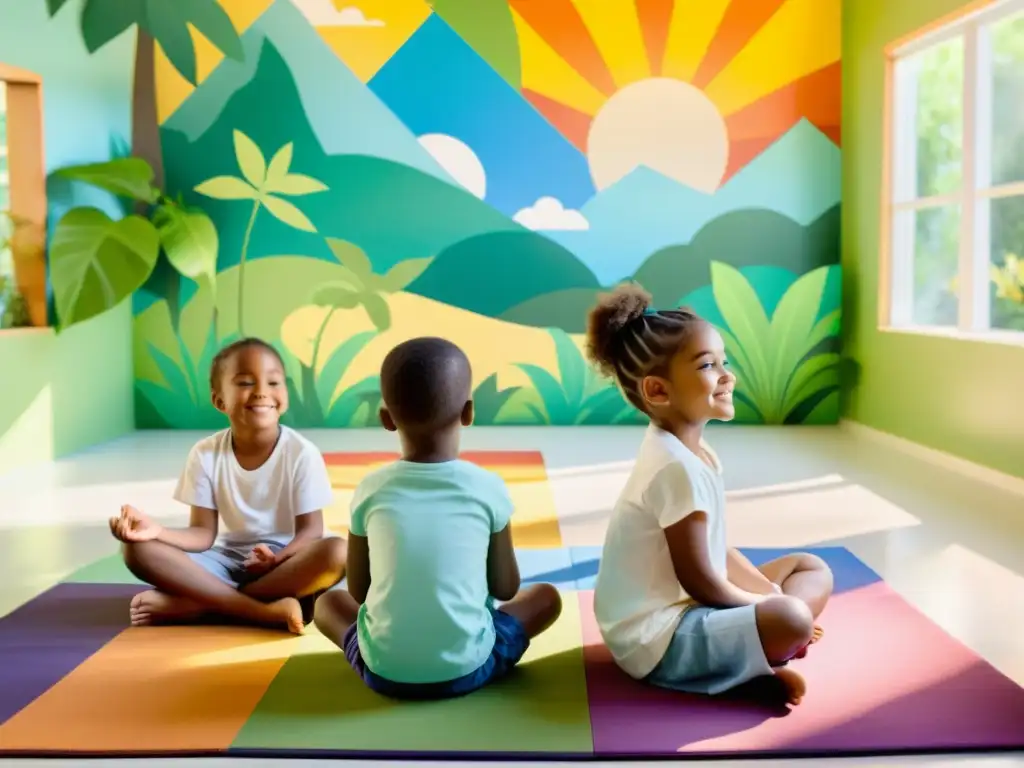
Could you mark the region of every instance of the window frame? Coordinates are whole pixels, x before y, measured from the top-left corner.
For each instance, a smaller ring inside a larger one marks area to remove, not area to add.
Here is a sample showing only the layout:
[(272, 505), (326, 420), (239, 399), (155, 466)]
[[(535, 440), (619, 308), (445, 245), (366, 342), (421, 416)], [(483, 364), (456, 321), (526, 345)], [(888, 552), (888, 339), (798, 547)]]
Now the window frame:
[[(992, 54), (989, 31), (990, 24), (1024, 11), (1024, 0), (978, 0), (885, 47), (885, 78), (883, 120), (883, 173), (881, 198), (878, 324), (881, 331), (952, 337), (1024, 346), (1024, 331), (991, 328), (990, 286), (991, 236), (989, 217), (991, 201), (1009, 197), (1024, 197), (1024, 181), (991, 185), (991, 142), (978, 139), (992, 134)], [(896, 195), (903, 180), (916, 178), (916, 133), (912, 121), (901, 122), (901, 102), (912, 101), (917, 79), (907, 76), (899, 63), (911, 56), (962, 35), (964, 43), (961, 180), (955, 192), (918, 197)], [(913, 247), (898, 248), (895, 239), (901, 236), (896, 222), (899, 215), (908, 211), (932, 210), (957, 203), (960, 207), (958, 266), (958, 316), (956, 326), (916, 325), (910, 321), (913, 304)]]

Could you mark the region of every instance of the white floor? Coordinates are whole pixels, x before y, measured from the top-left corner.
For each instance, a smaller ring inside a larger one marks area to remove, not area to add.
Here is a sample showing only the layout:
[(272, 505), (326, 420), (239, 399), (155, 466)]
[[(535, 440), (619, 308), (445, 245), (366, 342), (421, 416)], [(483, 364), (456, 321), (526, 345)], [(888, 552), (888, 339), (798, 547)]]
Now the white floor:
[[(710, 435), (724, 463), (731, 497), (730, 528), (732, 543), (742, 546), (802, 546), (836, 543), (846, 547), (884, 576), (888, 583), (935, 622), (1022, 685), (1024, 677), (1024, 498), (925, 462), (888, 445), (838, 428), (760, 428), (722, 427)], [(105, 520), (128, 501), (173, 524), (184, 511), (169, 498), (188, 448), (200, 434), (183, 432), (139, 433), (62, 461), (0, 477), (0, 616), (46, 589), (73, 570), (115, 550)], [(540, 449), (545, 457), (566, 544), (600, 544), (608, 511), (623, 482), (643, 431), (635, 428), (506, 429), (468, 429), (465, 448)], [(991, 757), (813, 760), (812, 765), (1024, 766), (1024, 755)], [(306, 433), (324, 450), (394, 449), (393, 436), (376, 431), (313, 431)], [(146, 760), (144, 764), (238, 765), (237, 759), (179, 761)], [(794, 761), (714, 761), (723, 766), (775, 766)], [(80, 765), (82, 760), (50, 761), (46, 765)], [(14, 759), (4, 765), (39, 764)], [(91, 761), (134, 765), (141, 761)], [(285, 761), (267, 760), (258, 765), (283, 765)]]

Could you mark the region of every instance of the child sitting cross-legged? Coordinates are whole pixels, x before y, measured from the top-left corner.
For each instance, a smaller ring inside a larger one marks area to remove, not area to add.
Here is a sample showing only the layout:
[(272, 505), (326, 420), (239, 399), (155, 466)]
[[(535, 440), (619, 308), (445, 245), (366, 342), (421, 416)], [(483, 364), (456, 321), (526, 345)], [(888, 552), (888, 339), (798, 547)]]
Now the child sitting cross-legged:
[(332, 502), (332, 489), (323, 458), (316, 446), (278, 421), (289, 405), (284, 366), (275, 348), (259, 339), (247, 338), (223, 348), (213, 361), (210, 379), (212, 403), (228, 417), (231, 427), (199, 441), (191, 450), (174, 497), (191, 508), (190, 526), (182, 529), (165, 528), (134, 507), (126, 506), (110, 522), (111, 533), (123, 543), (124, 562), (137, 577), (155, 587), (134, 597), (130, 610), (132, 625), (190, 622), (220, 618), (302, 632), (304, 624), (301, 600), (311, 609), (317, 595), (341, 580), (344, 571), (346, 543), (341, 537), (325, 537), (322, 509)]
[(371, 690), (396, 699), (436, 699), (465, 695), (507, 674), (519, 662), (533, 638), (553, 623), (561, 611), (560, 595), (552, 585), (538, 584), (520, 590), (520, 576), (513, 547), (510, 521), (512, 505), (503, 481), (496, 475), (459, 458), (460, 429), (473, 421), (470, 362), (457, 346), (440, 338), (417, 338), (398, 345), (385, 358), (380, 375), (384, 407), (379, 415), (386, 429), (399, 432), (403, 457), (366, 477), (356, 489), (351, 507), (347, 591), (333, 589), (317, 599), (314, 622), (325, 636), (342, 648), (348, 661)]

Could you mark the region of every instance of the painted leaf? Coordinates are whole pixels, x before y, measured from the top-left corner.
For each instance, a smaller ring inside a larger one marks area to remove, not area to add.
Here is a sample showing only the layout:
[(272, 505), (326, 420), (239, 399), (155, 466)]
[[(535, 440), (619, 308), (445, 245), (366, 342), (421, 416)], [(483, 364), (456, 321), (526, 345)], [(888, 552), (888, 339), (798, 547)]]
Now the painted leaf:
[(561, 329), (553, 328), (548, 331), (554, 342), (556, 357), (562, 389), (565, 393), (565, 399), (569, 406), (578, 413), (582, 403), (584, 386), (586, 381), (587, 365), (579, 349), (568, 335)]
[(289, 142), (280, 148), (273, 156), (266, 170), (265, 187), (264, 191), (271, 192), (277, 192), (281, 190), (275, 188), (278, 183), (288, 175), (293, 156), (293, 143)]
[(770, 341), (769, 322), (756, 292), (740, 271), (729, 265), (713, 261), (710, 266), (713, 293), (720, 312), (735, 340), (749, 362), (749, 367), (744, 370), (752, 389), (765, 390), (764, 381), (768, 374), (766, 347)]
[(495, 425), (500, 411), (510, 397), (518, 391), (518, 387), (509, 387), (500, 391), (497, 386), (497, 375), (493, 373), (475, 388), (472, 395), (474, 406), (474, 423), (483, 426)]
[(151, 166), (143, 159), (134, 157), (126, 157), (103, 162), (86, 164), (62, 168), (55, 172), (56, 177), (83, 182), (120, 196), (152, 204), (158, 199), (159, 191), (153, 187), (154, 172)]
[(115, 222), (101, 210), (89, 207), (79, 207), (71, 210), (62, 217), (55, 229), (50, 255), (50, 275), (54, 290), (56, 307), (62, 329), (111, 309), (140, 288), (153, 271), (159, 252), (159, 238), (155, 227), (146, 219), (133, 215)]
[(521, 70), (519, 40), (508, 0), (476, 0), (470, 3), (463, 0), (431, 0), (430, 4), (436, 14), (440, 17), (496, 72), (518, 92), (521, 84)]
[(184, 79), (193, 85), (198, 85), (196, 52), (187, 21), (178, 2), (167, 2), (167, 0), (145, 0), (145, 11), (138, 23), (149, 33), (160, 46), (169, 61)]
[(838, 386), (839, 382), (839, 372), (838, 367), (841, 361), (840, 355), (833, 353), (821, 353), (806, 359), (795, 370), (785, 393), (783, 404), (783, 417), (787, 416), (800, 404), (823, 389)]
[(758, 392), (753, 377), (748, 373), (752, 368), (749, 358), (743, 348), (727, 329), (718, 327), (718, 331), (722, 337), (725, 344), (727, 357), (737, 378), (737, 388), (750, 392), (753, 400), (758, 398)]
[(384, 331), (390, 328), (391, 324), (391, 313), (386, 299), (379, 294), (370, 292), (361, 294), (360, 300), (370, 319), (379, 331)]
[(360, 302), (360, 292), (358, 287), (338, 281), (327, 284), (316, 290), (313, 296), (314, 303), (318, 305), (340, 309), (347, 309), (356, 307)]
[(132, 332), (134, 379), (149, 381), (160, 385), (167, 384), (149, 352), (151, 346), (166, 354), (173, 357), (176, 364), (180, 364), (180, 350), (167, 301), (162, 298), (133, 317), (133, 334)]
[(336, 390), (346, 371), (357, 356), (376, 335), (374, 331), (366, 331), (355, 335), (341, 343), (330, 355), (320, 370), (316, 372), (316, 382), (315, 387), (318, 399), (325, 413), (329, 413), (334, 403)]
[(51, 17), (57, 13), (69, 0), (46, 0), (48, 13)]
[(525, 372), (530, 379), (542, 402), (547, 416), (546, 422), (555, 425), (571, 425), (576, 414), (567, 401), (561, 384), (552, 374), (543, 368), (532, 364), (520, 363), (516, 366)]
[(327, 238), (326, 242), (335, 258), (366, 286), (370, 282), (369, 278), (374, 274), (371, 262), (363, 250), (353, 243), (337, 238)]
[[(379, 402), (380, 396), (380, 384), (378, 376), (373, 375), (344, 390), (334, 402), (325, 419), (325, 426), (336, 428), (353, 426), (357, 412), (365, 402)], [(371, 413), (368, 421), (376, 415)]]
[(432, 263), (434, 258), (429, 258), (408, 259), (398, 263), (391, 267), (383, 277), (382, 282), (382, 290), (393, 292), (401, 291), (414, 282)]
[(255, 188), (262, 191), (266, 180), (267, 168), (263, 154), (259, 147), (244, 133), (236, 129), (232, 132), (237, 163), (244, 178)]
[(819, 310), (826, 281), (828, 277), (828, 267), (816, 269), (801, 276), (788, 288), (776, 307), (771, 320), (769, 352), (770, 363), (768, 380), (771, 400), (782, 400), (786, 384), (798, 364), (813, 348), (809, 341)]
[(820, 319), (815, 325), (808, 337), (808, 349), (812, 350), (819, 344), (829, 337), (837, 336), (840, 332), (841, 310), (836, 309)]
[(229, 176), (219, 176), (206, 180), (194, 188), (197, 193), (216, 199), (227, 200), (239, 200), (244, 199), (255, 200), (258, 196), (257, 190), (241, 179)]
[(830, 393), (817, 403), (813, 410), (805, 417), (802, 424), (813, 425), (835, 424), (839, 420), (840, 406), (840, 392), (837, 390)]
[(603, 390), (593, 394), (584, 401), (577, 416), (576, 423), (583, 425), (601, 425), (613, 423), (620, 414), (624, 406), (633, 407), (626, 403), (617, 387), (609, 386)]
[(162, 206), (154, 219), (163, 247), (172, 266), (182, 275), (193, 280), (205, 278), (210, 288), (215, 289), (219, 240), (215, 225), (206, 213), (198, 209), (185, 209), (173, 204)]
[(238, 61), (244, 60), (244, 48), (230, 17), (216, 0), (174, 0), (189, 24), (193, 26), (228, 58)]
[(328, 190), (327, 186), (315, 178), (301, 174), (288, 174), (273, 183), (268, 180), (267, 191), (292, 196), (297, 196), (311, 194)]
[(753, 424), (763, 423), (764, 419), (754, 406), (740, 397), (736, 397), (734, 400), (735, 413), (734, 420), (740, 423)]
[(209, 367), (203, 367), (203, 357), (210, 340), (214, 320), (215, 296), (210, 287), (205, 284), (200, 284), (197, 291), (183, 308), (180, 314), (178, 332), (182, 349), (182, 358), (187, 361), (186, 371), (193, 386), (197, 403), (208, 398), (209, 385), (208, 381)]
[(316, 232), (315, 226), (298, 208), (289, 202), (277, 197), (268, 195), (261, 200), (267, 210), (278, 219), (284, 223), (296, 229), (309, 232)]
[(145, 13), (144, 0), (87, 0), (82, 9), (80, 24), (84, 43), (90, 54), (98, 50), (136, 24), (140, 23)]

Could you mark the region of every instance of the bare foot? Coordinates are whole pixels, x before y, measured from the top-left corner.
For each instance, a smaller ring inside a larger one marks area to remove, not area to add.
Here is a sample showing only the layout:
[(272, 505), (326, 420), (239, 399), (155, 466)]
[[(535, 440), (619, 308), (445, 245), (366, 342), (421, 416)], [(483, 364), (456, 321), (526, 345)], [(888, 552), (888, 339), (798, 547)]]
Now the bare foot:
[(800, 704), (806, 692), (806, 682), (802, 676), (790, 668), (777, 668), (775, 671), (775, 677), (782, 685), (785, 691), (786, 703), (792, 706), (796, 706)]
[(172, 595), (155, 590), (150, 590), (138, 594), (132, 599), (130, 610), (131, 625), (136, 626), (191, 621), (197, 619), (202, 613), (201, 606), (189, 599)]
[(304, 625), (301, 605), (297, 599), (289, 597), (266, 604), (273, 618), (272, 623), (284, 625), (289, 632), (296, 634), (304, 634)]
[(813, 644), (819, 641), (823, 635), (824, 631), (822, 627), (818, 624), (816, 622), (813, 626), (812, 637), (809, 644)]

